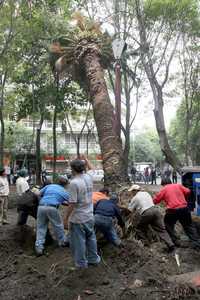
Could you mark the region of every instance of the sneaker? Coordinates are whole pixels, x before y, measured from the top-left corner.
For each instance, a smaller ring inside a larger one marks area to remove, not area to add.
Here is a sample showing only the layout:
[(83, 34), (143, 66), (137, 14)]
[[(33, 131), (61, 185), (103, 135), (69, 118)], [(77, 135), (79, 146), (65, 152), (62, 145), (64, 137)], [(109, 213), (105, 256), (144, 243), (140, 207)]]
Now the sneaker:
[(43, 249), (39, 248), (35, 248), (36, 256), (38, 257), (43, 255), (44, 253)]
[(99, 257), (98, 255), (97, 261), (93, 262), (88, 262), (88, 266), (97, 266), (101, 261), (100, 255)]
[(3, 225), (7, 225), (11, 223), (6, 220), (5, 219), (2, 223)]
[(64, 242), (60, 243), (60, 247), (69, 247), (70, 246), (69, 241), (62, 241)]

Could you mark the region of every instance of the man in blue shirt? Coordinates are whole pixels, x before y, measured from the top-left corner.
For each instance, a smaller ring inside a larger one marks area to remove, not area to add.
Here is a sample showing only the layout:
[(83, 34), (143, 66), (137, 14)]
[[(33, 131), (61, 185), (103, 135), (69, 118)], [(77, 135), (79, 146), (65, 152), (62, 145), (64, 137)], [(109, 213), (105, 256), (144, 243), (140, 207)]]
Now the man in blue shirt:
[(102, 200), (98, 202), (97, 203), (94, 208), (95, 220), (95, 225), (96, 229), (103, 233), (104, 236), (106, 240), (107, 240), (116, 246), (120, 246), (121, 245), (121, 241), (117, 234), (115, 227), (113, 222), (116, 217), (118, 221), (118, 225), (122, 228), (124, 234), (125, 228), (125, 224), (121, 216), (121, 213), (119, 207), (117, 206), (118, 198), (114, 193), (109, 200)]
[(37, 215), (37, 229), (35, 247), (36, 254), (39, 256), (43, 254), (44, 246), (48, 225), (49, 221), (53, 228), (56, 237), (60, 246), (66, 246), (66, 241), (62, 219), (58, 211), (59, 205), (67, 205), (69, 199), (69, 195), (65, 188), (68, 183), (67, 179), (63, 177), (59, 177), (58, 184), (51, 184), (46, 186), (40, 190), (41, 199), (39, 203)]

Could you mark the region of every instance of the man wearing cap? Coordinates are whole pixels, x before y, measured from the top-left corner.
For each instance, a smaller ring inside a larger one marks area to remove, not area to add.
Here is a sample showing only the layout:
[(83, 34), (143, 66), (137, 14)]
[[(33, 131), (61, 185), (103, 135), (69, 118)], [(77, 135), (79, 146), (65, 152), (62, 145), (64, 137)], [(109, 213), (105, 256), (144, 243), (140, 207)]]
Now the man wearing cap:
[(0, 225), (10, 224), (9, 223), (7, 220), (8, 201), (9, 189), (9, 184), (8, 182), (6, 173), (4, 168), (1, 168), (0, 171)]
[(60, 205), (67, 205), (69, 198), (69, 193), (65, 189), (66, 185), (68, 184), (68, 180), (64, 177), (60, 176), (58, 180), (58, 184), (50, 184), (41, 189), (40, 192), (41, 199), (39, 203), (37, 214), (37, 227), (35, 247), (36, 254), (39, 256), (43, 254), (44, 247), (46, 235), (48, 227), (48, 223), (50, 222), (53, 228), (55, 234), (58, 241), (59, 246), (67, 246), (66, 239), (62, 219), (59, 213), (58, 209)]
[(147, 239), (147, 234), (148, 226), (151, 225), (152, 229), (156, 231), (156, 232), (159, 236), (161, 240), (163, 240), (168, 247), (169, 252), (171, 252), (175, 250), (175, 246), (167, 232), (165, 228), (162, 215), (159, 210), (160, 209), (157, 209), (153, 202), (151, 195), (147, 192), (140, 189), (142, 188), (138, 185), (132, 185), (129, 189), (128, 191), (133, 198), (131, 200), (129, 204), (129, 210), (135, 210), (139, 213), (141, 218), (137, 227), (144, 235)]

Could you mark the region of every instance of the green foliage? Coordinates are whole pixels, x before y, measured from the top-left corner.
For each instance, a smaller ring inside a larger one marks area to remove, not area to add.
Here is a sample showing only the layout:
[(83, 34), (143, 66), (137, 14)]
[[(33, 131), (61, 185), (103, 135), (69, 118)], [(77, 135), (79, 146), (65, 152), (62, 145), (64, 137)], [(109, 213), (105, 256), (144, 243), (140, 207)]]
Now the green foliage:
[(182, 0), (178, 1), (170, 0), (145, 0), (145, 12), (147, 20), (151, 23), (159, 21), (164, 19), (166, 23), (170, 26), (171, 29), (176, 30), (182, 30), (182, 32), (193, 33), (195, 32), (199, 34), (200, 25), (199, 12), (199, 1), (195, 0)]
[(6, 126), (5, 145), (6, 149), (14, 156), (16, 155), (14, 154), (21, 152), (28, 151), (32, 148), (33, 136), (33, 131), (26, 128), (22, 125), (18, 123), (14, 122), (6, 122)]
[(200, 137), (199, 133), (200, 125), (200, 93), (197, 93), (195, 98), (189, 101), (193, 101), (191, 115), (192, 117), (189, 129), (188, 136), (189, 140), (187, 146), (186, 134), (187, 127), (186, 126), (187, 119), (186, 104), (184, 99), (177, 111), (175, 119), (172, 122), (170, 128), (170, 142), (172, 146), (176, 151), (176, 152), (183, 161), (185, 160), (186, 151), (186, 147), (188, 146), (189, 150), (190, 158), (195, 166), (200, 164)]
[(162, 160), (163, 156), (160, 149), (159, 140), (156, 132), (151, 130), (146, 130), (146, 131), (138, 135), (136, 135), (134, 140), (132, 144), (131, 151), (130, 150), (131, 159), (137, 162), (147, 161), (150, 162), (157, 162)]

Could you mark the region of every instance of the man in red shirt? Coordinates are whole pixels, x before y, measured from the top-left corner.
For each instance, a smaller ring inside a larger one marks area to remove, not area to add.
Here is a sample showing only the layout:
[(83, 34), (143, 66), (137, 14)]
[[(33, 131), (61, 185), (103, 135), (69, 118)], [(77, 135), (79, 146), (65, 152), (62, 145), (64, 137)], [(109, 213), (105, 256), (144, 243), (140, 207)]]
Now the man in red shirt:
[(187, 199), (191, 192), (188, 188), (185, 187), (180, 184), (173, 184), (169, 178), (165, 178), (160, 182), (163, 187), (160, 192), (155, 195), (153, 199), (154, 203), (157, 204), (164, 200), (167, 208), (166, 213), (164, 219), (166, 229), (174, 243), (178, 246), (179, 245), (177, 236), (176, 236), (174, 228), (175, 228), (175, 224), (179, 221), (183, 228), (186, 234), (189, 238), (193, 244), (196, 249), (196, 247), (200, 248), (200, 239), (194, 226), (192, 222), (191, 213), (187, 206)]

